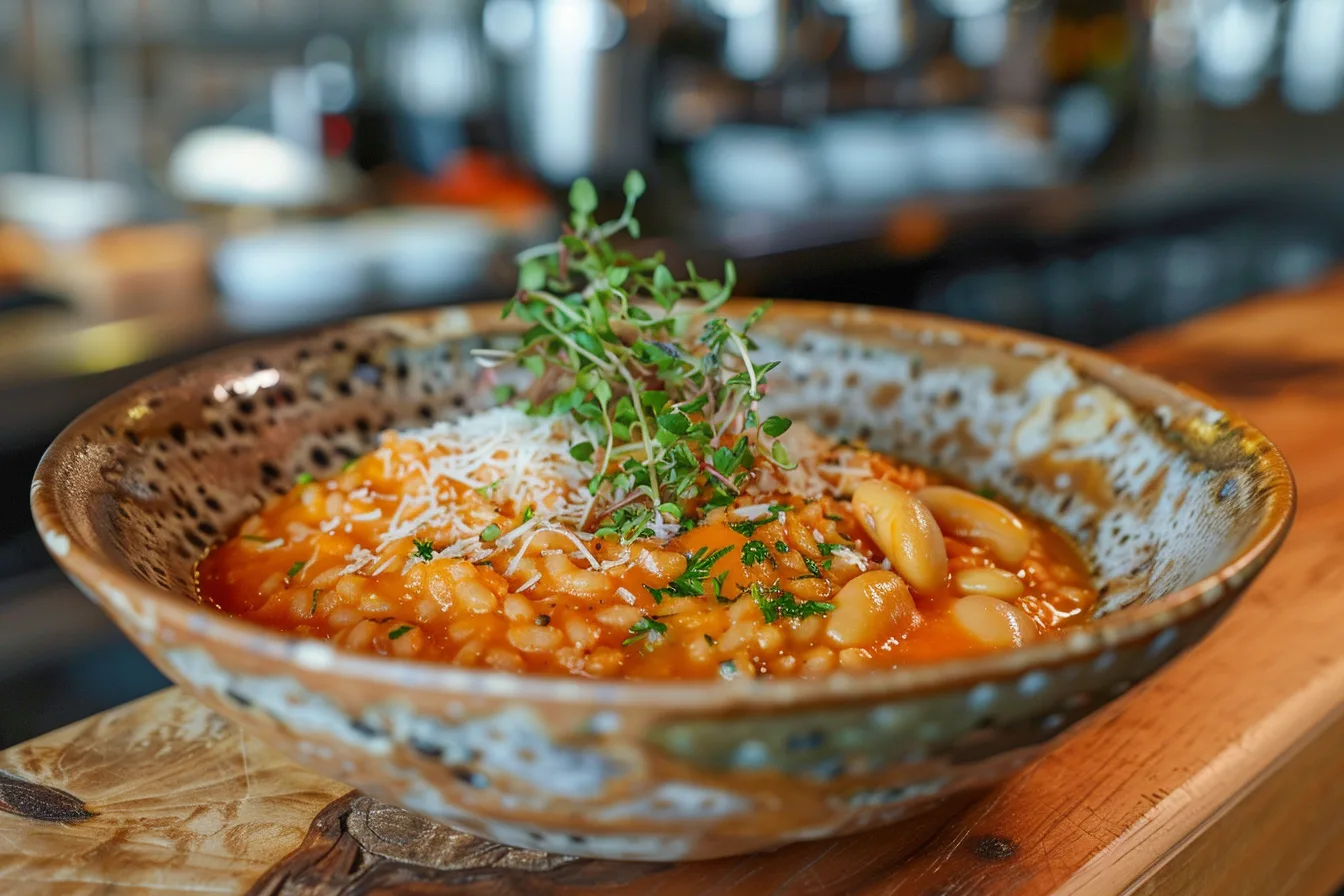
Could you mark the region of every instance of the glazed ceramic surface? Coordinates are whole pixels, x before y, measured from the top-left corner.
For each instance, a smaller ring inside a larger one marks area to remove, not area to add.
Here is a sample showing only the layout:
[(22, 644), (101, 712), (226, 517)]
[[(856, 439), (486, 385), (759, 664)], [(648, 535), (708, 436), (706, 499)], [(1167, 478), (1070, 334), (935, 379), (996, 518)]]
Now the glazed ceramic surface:
[(595, 857), (664, 860), (722, 856), (865, 829), (904, 818), (955, 792), (992, 785), (1031, 759), (1074, 723), (1133, 686), (1201, 637), (1267, 562), (1286, 534), (1294, 502), (1292, 479), (1278, 451), (1246, 422), (1208, 400), (1079, 348), (976, 325), (899, 312), (781, 302), (761, 326), (762, 356), (784, 360), (772, 383), (772, 410), (987, 487), (1071, 532), (1092, 564), (1103, 594), (1095, 620), (1031, 647), (978, 658), (826, 679), (659, 683), (526, 676), (344, 653), (318, 641), (287, 637), (220, 614), (195, 602), (192, 566), (203, 550), (303, 472), (326, 473), (369, 448), (381, 429), (452, 417), (490, 404), (491, 389), (469, 357), (470, 348), (510, 342), (495, 305), (377, 317), (286, 340), (231, 349), (155, 375), (79, 417), (48, 451), (33, 482), (32, 508), (47, 546), (68, 573), (172, 680), (301, 763), (371, 794), (506, 844)]

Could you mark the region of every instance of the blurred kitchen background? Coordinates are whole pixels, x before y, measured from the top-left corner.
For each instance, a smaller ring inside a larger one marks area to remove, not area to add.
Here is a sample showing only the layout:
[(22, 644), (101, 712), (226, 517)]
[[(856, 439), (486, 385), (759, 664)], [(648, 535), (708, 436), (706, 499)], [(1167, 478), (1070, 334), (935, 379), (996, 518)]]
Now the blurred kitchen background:
[(1312, 280), (1344, 253), (1344, 0), (0, 0), (0, 696), (0, 748), (166, 684), (55, 571), (28, 521), (28, 482), (43, 446), (84, 406), (159, 365), (248, 336), (380, 309), (501, 297), (513, 288), (512, 253), (554, 232), (568, 181), (585, 173), (611, 194), (628, 168), (641, 167), (651, 186), (640, 210), (647, 241), (677, 258), (736, 259), (744, 293), (913, 307), (1001, 323), (1099, 345), (1267, 290)]

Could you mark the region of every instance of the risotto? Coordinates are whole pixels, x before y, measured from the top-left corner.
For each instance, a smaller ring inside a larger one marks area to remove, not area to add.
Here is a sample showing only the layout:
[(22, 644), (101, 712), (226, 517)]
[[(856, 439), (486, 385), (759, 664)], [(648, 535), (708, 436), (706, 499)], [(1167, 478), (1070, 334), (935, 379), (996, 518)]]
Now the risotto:
[[(877, 668), (1020, 645), (1085, 615), (1096, 599), (1083, 563), (1060, 534), (979, 494), (948, 485), (931, 473), (853, 446), (800, 445), (797, 468), (705, 516), (693, 529), (623, 543), (579, 528), (588, 500), (585, 471), (569, 452), (585, 435), (567, 418), (533, 418), (518, 410), (500, 409), (425, 430), (384, 434), (380, 447), (328, 480), (304, 480), (245, 522), (238, 534), (209, 553), (198, 566), (202, 597), (225, 611), (294, 634), (325, 638), (346, 649), (516, 671), (640, 678), (822, 675), (836, 668)], [(808, 479), (816, 490), (805, 496), (789, 489)]]
[(422, 429), (382, 434), (379, 446), (328, 479), (302, 475), (288, 493), (274, 498), (197, 564), (201, 599), (228, 613), (350, 650), (516, 672), (653, 679), (815, 676), (935, 660), (1022, 645), (1087, 616), (1097, 597), (1078, 553), (1051, 527), (922, 469), (767, 415), (769, 362), (757, 363), (750, 331), (769, 307), (764, 305), (738, 323), (716, 316), (734, 285), (731, 263), (722, 280), (673, 276), (658, 256), (642, 259), (612, 248), (610, 238), (638, 226), (631, 213), (644, 181), (632, 173), (621, 219), (598, 225), (591, 184), (574, 185), (570, 226), (561, 240), (520, 255), (519, 291), (504, 311), (526, 325), (516, 348), (479, 350), (482, 386), (494, 386), (499, 407)]

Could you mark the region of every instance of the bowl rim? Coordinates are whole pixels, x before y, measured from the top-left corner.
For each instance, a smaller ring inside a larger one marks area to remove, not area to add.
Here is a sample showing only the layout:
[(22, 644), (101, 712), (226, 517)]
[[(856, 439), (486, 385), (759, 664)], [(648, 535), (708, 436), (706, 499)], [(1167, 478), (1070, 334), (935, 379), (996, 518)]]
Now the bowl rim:
[[(429, 693), (475, 693), (528, 701), (692, 711), (739, 706), (761, 708), (902, 697), (1011, 680), (1034, 670), (1066, 665), (1100, 652), (1150, 638), (1207, 608), (1235, 597), (1283, 544), (1297, 507), (1296, 483), (1281, 451), (1263, 432), (1221, 402), (1189, 386), (1174, 383), (1094, 349), (1010, 328), (904, 309), (783, 299), (774, 303), (781, 317), (882, 323), (921, 338), (939, 338), (1030, 356), (1064, 356), (1086, 375), (1117, 389), (1106, 373), (1135, 379), (1160, 394), (1214, 411), (1260, 447), (1255, 453), (1270, 484), (1256, 530), (1232, 560), (1195, 582), (1143, 604), (1127, 607), (1065, 634), (1014, 649), (860, 673), (835, 672), (819, 678), (752, 678), (692, 680), (589, 679), (570, 676), (513, 673), (458, 666), (448, 663), (342, 651), (321, 640), (282, 633), (200, 604), (137, 578), (105, 556), (86, 547), (65, 522), (88, 509), (62, 507), (54, 491), (43, 484), (56, 478), (61, 461), (76, 452), (79, 435), (127, 398), (176, 375), (272, 346), (400, 321), (431, 321), (444, 314), (468, 314), (473, 324), (451, 336), (490, 332), (474, 322), (497, 317), (504, 302), (468, 303), (366, 315), (259, 339), (250, 339), (171, 365), (121, 388), (77, 416), (45, 450), (34, 475), (29, 504), (45, 545), (63, 571), (125, 630), (124, 603), (113, 607), (105, 592), (131, 593), (153, 605), (154, 624), (172, 623), (200, 639), (296, 670), (317, 671), (330, 677)], [(752, 308), (759, 300), (733, 299), (725, 310)]]

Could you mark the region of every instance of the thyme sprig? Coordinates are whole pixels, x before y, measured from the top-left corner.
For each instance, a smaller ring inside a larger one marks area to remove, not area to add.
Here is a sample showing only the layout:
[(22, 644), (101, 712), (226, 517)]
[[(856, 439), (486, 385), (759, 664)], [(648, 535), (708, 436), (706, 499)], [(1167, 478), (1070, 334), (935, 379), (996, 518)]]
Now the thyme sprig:
[(533, 385), (524, 395), (514, 396), (506, 386), (499, 395), (541, 415), (568, 413), (591, 427), (597, 439), (573, 446), (574, 459), (595, 465), (582, 525), (626, 542), (693, 525), (699, 513), (731, 503), (746, 487), (764, 462), (788, 469), (792, 462), (779, 438), (791, 425), (786, 417), (759, 417), (758, 406), (766, 392), (766, 377), (778, 362), (755, 363), (751, 353), (758, 348), (748, 334), (768, 310), (769, 303), (760, 304), (736, 325), (717, 313), (732, 295), (737, 273), (729, 260), (721, 280), (702, 277), (689, 261), (684, 279), (673, 275), (660, 252), (645, 258), (614, 247), (610, 241), (621, 234), (640, 235), (633, 208), (646, 189), (643, 176), (633, 170), (624, 181), (625, 208), (618, 219), (600, 224), (595, 217), (598, 196), (591, 182), (581, 177), (570, 190), (570, 218), (560, 239), (519, 254), (518, 290), (503, 312), (529, 325), (515, 350), (476, 350), (476, 357), (487, 366), (517, 362), (535, 375)]

